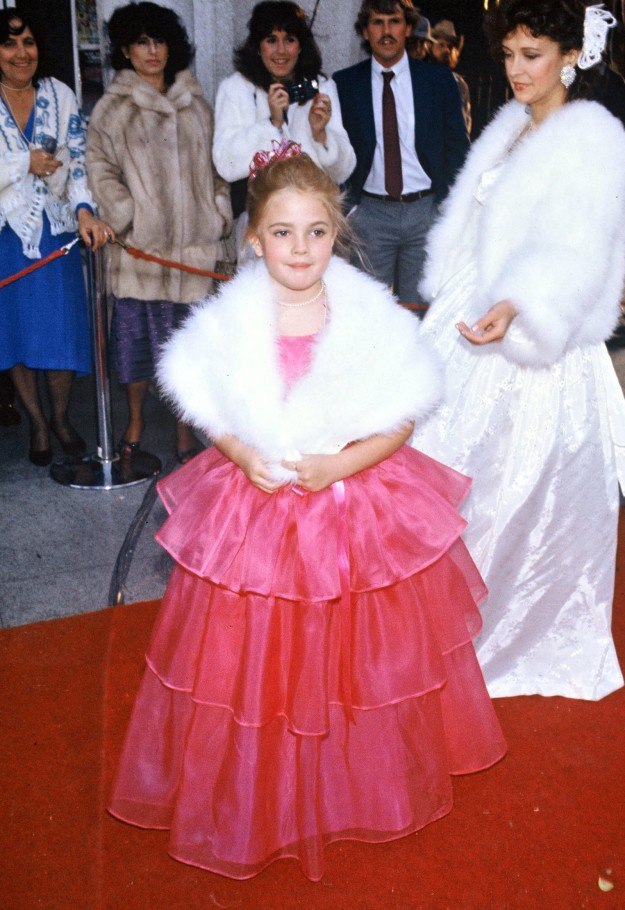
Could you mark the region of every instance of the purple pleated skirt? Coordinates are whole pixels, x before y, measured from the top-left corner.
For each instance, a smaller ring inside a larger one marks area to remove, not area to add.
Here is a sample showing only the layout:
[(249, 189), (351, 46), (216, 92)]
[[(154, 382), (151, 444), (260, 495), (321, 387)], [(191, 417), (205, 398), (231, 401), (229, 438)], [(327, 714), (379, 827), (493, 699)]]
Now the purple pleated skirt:
[(153, 379), (161, 347), (167, 341), (173, 330), (183, 322), (189, 312), (191, 304), (173, 302), (162, 300), (145, 301), (132, 298), (114, 298), (114, 306), (111, 327), (111, 361), (112, 369), (116, 370), (121, 383), (127, 383)]

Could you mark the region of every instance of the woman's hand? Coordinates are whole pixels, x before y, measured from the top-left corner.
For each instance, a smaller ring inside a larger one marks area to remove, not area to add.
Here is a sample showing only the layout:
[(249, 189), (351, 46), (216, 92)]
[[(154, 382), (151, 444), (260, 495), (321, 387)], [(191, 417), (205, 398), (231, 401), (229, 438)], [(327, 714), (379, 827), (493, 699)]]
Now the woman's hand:
[(282, 460), (282, 466), (297, 473), (296, 485), (309, 492), (317, 492), (326, 488), (344, 476), (341, 472), (341, 462), (337, 455), (319, 454), (315, 455), (304, 455), (298, 461)]
[(326, 127), (331, 117), (332, 110), (330, 97), (327, 94), (319, 93), (313, 99), (309, 112), (309, 121), (314, 141), (323, 144), (326, 142)]
[(282, 83), (274, 83), (269, 87), (268, 94), (268, 100), (270, 111), (270, 119), (273, 125), (279, 129), (284, 125), (285, 119), (285, 113), (288, 109), (289, 105), (289, 97), (287, 91)]
[(41, 148), (37, 148), (30, 151), (30, 157), (29, 172), (39, 177), (44, 178), (51, 176), (56, 170), (62, 166), (62, 162), (54, 157), (53, 155)]
[(94, 216), (88, 209), (80, 208), (77, 215), (78, 225), (78, 230), (87, 247), (95, 251), (103, 246), (109, 241), (115, 242), (115, 233), (111, 227), (103, 221)]
[(462, 336), (475, 345), (483, 345), (502, 340), (517, 312), (515, 308), (510, 301), (505, 300), (497, 303), (470, 329), (463, 321), (455, 326)]

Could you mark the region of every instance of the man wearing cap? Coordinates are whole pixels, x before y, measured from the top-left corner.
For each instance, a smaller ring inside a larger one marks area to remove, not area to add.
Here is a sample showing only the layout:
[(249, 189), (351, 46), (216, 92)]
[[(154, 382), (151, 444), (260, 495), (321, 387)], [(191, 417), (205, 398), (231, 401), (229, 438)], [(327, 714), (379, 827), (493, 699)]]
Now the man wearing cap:
[(407, 52), (413, 59), (426, 60), (430, 57), (433, 41), (430, 20), (421, 14), (417, 23), (414, 27), (411, 34), (407, 40), (406, 45)]
[(455, 72), (464, 44), (464, 36), (457, 35), (454, 23), (449, 20), (440, 20), (432, 30), (433, 43), (431, 50), (431, 56), (433, 61), (442, 65), (449, 67), (452, 71), (456, 80), (461, 97), (464, 117), (469, 135), (471, 131), (471, 107), (469, 86), (464, 78)]
[(408, 57), (405, 44), (420, 16), (411, 0), (363, 0), (355, 27), (371, 57), (334, 75), (341, 106), (342, 119), (357, 157), (356, 167), (347, 183), (347, 201), (353, 209), (349, 218), (367, 258), (367, 266), (375, 277), (393, 287), (401, 302), (417, 306), (423, 303), (417, 289), (423, 263), (425, 240), (439, 202), (444, 198), (467, 152), (468, 140), (457, 87), (450, 70)]

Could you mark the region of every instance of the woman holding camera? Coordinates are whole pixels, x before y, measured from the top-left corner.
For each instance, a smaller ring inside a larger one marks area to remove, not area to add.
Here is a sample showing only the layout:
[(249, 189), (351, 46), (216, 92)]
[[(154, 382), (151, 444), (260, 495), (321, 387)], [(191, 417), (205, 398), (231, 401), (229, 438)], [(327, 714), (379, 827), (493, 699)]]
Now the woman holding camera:
[(248, 38), (234, 54), (235, 73), (220, 84), (216, 100), (216, 117), (213, 155), (217, 171), (231, 183), (234, 215), (242, 214), (245, 206), (246, 184), (251, 160), (259, 149), (270, 148), (272, 141), (288, 138), (301, 144), (304, 151), (338, 184), (347, 180), (355, 165), (355, 155), (341, 121), (340, 108), (334, 83), (320, 75), (322, 62), (320, 53), (303, 11), (297, 4), (286, 0), (264, 0), (255, 6), (248, 24)]
[[(87, 188), (84, 160), (85, 132), (75, 96), (67, 85), (48, 76), (40, 28), (30, 16), (9, 9), (0, 11), (0, 257), (3, 278), (21, 271), (74, 239), (77, 230), (89, 247), (97, 248), (113, 237), (111, 229), (93, 215), (93, 200)], [(3, 288), (0, 294), (0, 370), (9, 372), (30, 421), (29, 459), (35, 466), (47, 466), (52, 460), (50, 430), (57, 438), (65, 456), (76, 457), (85, 451), (85, 442), (69, 422), (67, 412), (74, 374), (91, 372), (90, 336), (80, 254), (76, 245), (65, 256)], [(49, 424), (44, 412), (39, 389), (39, 371), (44, 370), (52, 414)]]

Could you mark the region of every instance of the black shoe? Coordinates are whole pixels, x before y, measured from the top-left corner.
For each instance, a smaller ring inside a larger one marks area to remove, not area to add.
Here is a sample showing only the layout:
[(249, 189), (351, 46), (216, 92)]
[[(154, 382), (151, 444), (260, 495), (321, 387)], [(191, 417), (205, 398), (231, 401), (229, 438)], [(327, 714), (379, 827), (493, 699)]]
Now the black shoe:
[(39, 450), (32, 447), (32, 438), (28, 453), (28, 457), (32, 464), (42, 467), (49, 465), (51, 463), (53, 454), (50, 446), (44, 449)]
[(66, 419), (63, 429), (64, 429), (63, 438), (53, 418), (50, 421), (50, 429), (56, 437), (60, 444), (64, 454), (69, 457), (75, 457), (83, 455), (86, 451), (87, 446), (85, 441), (78, 433), (70, 423)]

